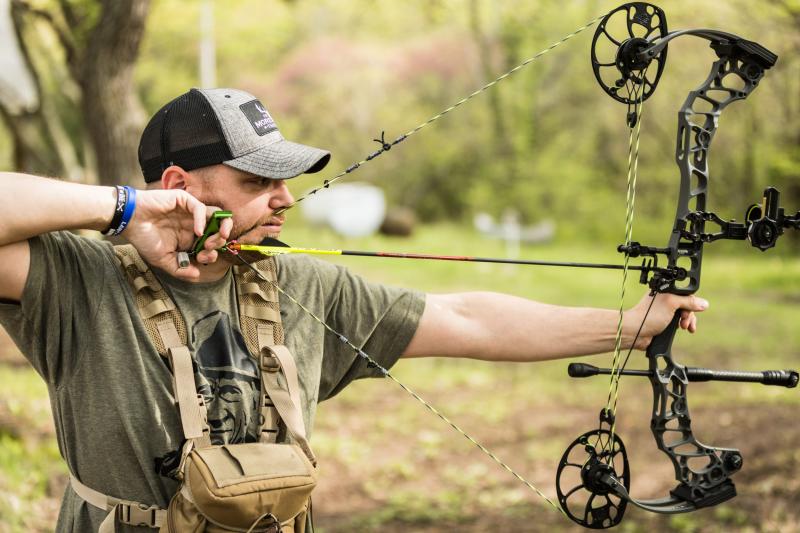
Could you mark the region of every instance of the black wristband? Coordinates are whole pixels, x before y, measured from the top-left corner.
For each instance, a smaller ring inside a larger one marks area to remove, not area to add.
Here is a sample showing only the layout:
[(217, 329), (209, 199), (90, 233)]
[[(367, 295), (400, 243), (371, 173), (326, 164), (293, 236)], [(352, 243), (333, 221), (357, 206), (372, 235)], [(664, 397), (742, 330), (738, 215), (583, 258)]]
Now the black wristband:
[(109, 228), (102, 233), (107, 236), (111, 236), (117, 234), (117, 230), (122, 220), (127, 202), (128, 198), (128, 192), (126, 188), (122, 186), (115, 186), (117, 192), (117, 196), (115, 209)]

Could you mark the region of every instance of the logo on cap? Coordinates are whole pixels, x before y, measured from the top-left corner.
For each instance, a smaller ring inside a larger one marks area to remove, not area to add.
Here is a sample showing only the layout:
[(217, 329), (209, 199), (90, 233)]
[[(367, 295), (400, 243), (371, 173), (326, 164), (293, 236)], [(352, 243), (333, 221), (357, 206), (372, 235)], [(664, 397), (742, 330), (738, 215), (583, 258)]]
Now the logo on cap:
[(257, 100), (253, 100), (239, 106), (259, 136), (261, 136), (278, 130), (277, 126), (275, 122), (261, 103)]

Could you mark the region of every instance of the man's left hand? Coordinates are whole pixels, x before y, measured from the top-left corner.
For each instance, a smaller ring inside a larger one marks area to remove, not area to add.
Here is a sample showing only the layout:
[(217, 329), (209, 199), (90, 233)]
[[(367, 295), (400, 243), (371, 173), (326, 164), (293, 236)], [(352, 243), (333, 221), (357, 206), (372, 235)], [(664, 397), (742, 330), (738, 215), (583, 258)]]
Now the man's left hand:
[[(695, 313), (705, 311), (709, 305), (708, 301), (694, 295), (682, 296), (671, 294), (661, 293), (656, 296), (643, 327), (634, 346), (636, 349), (645, 350), (649, 345), (654, 337), (663, 331), (668, 326), (677, 310), (681, 309), (680, 327), (693, 333), (697, 330), (697, 317)], [(653, 297), (647, 293), (635, 306), (625, 313), (625, 326), (630, 336), (629, 343), (636, 334), (652, 301)]]

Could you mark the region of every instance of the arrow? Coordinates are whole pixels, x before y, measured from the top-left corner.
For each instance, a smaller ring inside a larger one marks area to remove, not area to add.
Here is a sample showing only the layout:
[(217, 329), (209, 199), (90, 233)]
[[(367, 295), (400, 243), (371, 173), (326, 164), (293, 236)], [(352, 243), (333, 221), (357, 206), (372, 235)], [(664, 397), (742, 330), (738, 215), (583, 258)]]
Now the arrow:
[[(583, 268), (592, 268), (618, 270), (624, 270), (624, 265), (593, 263), (510, 259), (500, 258), (428, 254), (378, 251), (364, 251), (333, 249), (299, 248), (290, 246), (276, 239), (268, 238), (260, 244), (245, 244), (232, 241), (225, 246), (226, 250), (236, 253), (243, 251), (250, 251), (260, 253), (266, 256), (274, 256), (288, 254), (302, 254), (370, 257), (454, 261), (505, 264)], [(646, 266), (629, 266), (627, 270), (644, 271), (651, 271), (654, 267)]]

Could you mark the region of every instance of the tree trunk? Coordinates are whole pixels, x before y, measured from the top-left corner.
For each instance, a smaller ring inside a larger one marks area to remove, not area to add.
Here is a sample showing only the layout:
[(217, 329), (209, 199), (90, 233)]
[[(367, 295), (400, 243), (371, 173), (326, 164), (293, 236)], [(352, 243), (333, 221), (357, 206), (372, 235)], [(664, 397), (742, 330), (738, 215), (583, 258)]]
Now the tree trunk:
[(11, 135), (13, 143), (13, 165), (16, 170), (28, 173), (50, 176), (60, 176), (63, 170), (53, 142), (48, 133), (48, 129), (40, 107), (33, 111), (11, 114), (0, 105), (0, 114), (3, 118)]
[[(98, 175), (100, 183), (141, 184), (141, 174), (137, 157), (138, 141), (145, 122), (145, 115), (134, 88), (133, 72), (144, 30), (150, 0), (99, 0), (99, 16), (96, 21), (86, 16), (94, 9), (75, 10), (73, 5), (65, 0), (58, 2), (60, 13), (34, 5), (24, 0), (14, 0), (12, 13), (21, 48), (31, 72), (37, 83), (40, 104), (37, 109), (20, 112), (6, 108), (0, 101), (0, 118), (4, 118), (14, 142), (14, 162), (17, 170), (84, 181)], [(69, 74), (80, 89), (79, 105), (82, 116), (82, 132), (72, 138), (66, 133), (60, 111), (41, 84), (39, 74), (28, 53), (49, 53), (39, 33), (22, 31), (30, 21), (35, 19), (49, 25), (64, 50)], [(82, 162), (77, 156), (83, 153)]]
[(100, 19), (90, 35), (79, 69), (79, 83), (82, 90), (81, 106), (88, 135), (95, 150), (99, 182), (103, 184), (124, 184), (141, 185), (141, 171), (137, 159), (138, 142), (146, 120), (145, 114), (134, 88), (132, 77), (145, 25), (150, 0), (104, 0)]
[[(486, 95), (489, 106), (494, 139), (499, 158), (505, 163), (506, 169), (504, 178), (508, 186), (516, 181), (517, 173), (514, 147), (509, 135), (503, 112), (503, 104), (500, 91), (490, 90)], [(497, 71), (493, 69), (491, 37), (483, 32), (479, 0), (472, 0), (469, 5), (469, 19), (474, 38), (478, 45), (481, 70), (485, 83), (497, 76)]]
[(7, 105), (0, 100), (0, 115), (4, 120), (13, 140), (13, 163), (15, 169), (25, 172), (55, 176), (60, 175), (63, 169), (60, 164), (59, 158), (42, 109), (41, 87), (35, 70), (32, 65), (28, 49), (23, 38), (23, 21), (18, 9), (11, 9), (10, 14), (19, 48), (20, 57), (29, 75), (37, 94), (37, 104), (26, 109), (22, 106)]

